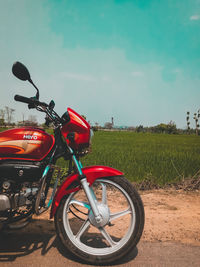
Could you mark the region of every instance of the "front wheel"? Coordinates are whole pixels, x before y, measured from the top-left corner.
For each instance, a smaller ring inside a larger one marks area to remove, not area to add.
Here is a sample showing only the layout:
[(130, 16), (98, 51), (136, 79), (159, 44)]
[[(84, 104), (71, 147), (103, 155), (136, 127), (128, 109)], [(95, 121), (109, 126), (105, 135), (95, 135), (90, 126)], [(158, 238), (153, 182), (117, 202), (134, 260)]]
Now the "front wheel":
[(62, 200), (55, 215), (55, 222), (57, 234), (66, 248), (68, 250), (85, 261), (94, 264), (107, 264), (115, 261), (121, 258), (130, 252), (137, 244), (141, 237), (144, 225), (144, 210), (142, 201), (139, 195), (130, 182), (129, 182), (123, 177), (116, 176), (118, 177), (109, 177), (97, 179), (91, 187), (91, 191), (95, 199), (100, 213), (103, 219), (102, 225), (97, 225), (87, 199), (83, 190), (72, 193)]

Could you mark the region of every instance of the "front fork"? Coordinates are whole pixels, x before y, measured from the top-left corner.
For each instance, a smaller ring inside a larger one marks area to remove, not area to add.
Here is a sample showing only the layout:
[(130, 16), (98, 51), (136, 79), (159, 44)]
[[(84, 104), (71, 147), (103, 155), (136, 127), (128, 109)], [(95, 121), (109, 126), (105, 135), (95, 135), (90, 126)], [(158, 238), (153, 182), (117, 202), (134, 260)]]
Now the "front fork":
[(83, 174), (82, 169), (81, 163), (79, 162), (74, 154), (73, 150), (70, 148), (69, 148), (72, 155), (72, 159), (79, 174), (79, 178), (85, 193), (87, 197), (93, 213), (95, 218), (96, 222), (99, 223), (102, 221), (102, 218), (100, 214), (94, 197), (93, 193), (92, 193), (88, 183), (87, 180), (86, 176)]

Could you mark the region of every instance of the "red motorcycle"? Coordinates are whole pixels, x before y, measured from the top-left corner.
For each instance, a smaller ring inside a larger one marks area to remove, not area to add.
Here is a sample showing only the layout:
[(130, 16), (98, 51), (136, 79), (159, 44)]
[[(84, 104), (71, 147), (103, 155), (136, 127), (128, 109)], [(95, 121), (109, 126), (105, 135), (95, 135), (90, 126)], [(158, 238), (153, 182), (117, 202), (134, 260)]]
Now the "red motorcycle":
[[(92, 134), (90, 126), (86, 120), (73, 110), (69, 108), (61, 117), (54, 110), (54, 100), (48, 104), (39, 101), (39, 90), (31, 79), (29, 71), (21, 62), (15, 62), (12, 68), (13, 75), (22, 80), (28, 80), (38, 90), (35, 96), (29, 98), (15, 94), (14, 100), (28, 104), (29, 109), (34, 108), (41, 112), (46, 113), (46, 125), (54, 124), (54, 135), (50, 135), (42, 129), (34, 127), (24, 127), (11, 129), (0, 133), (0, 227), (19, 228), (25, 226), (33, 214), (39, 215), (51, 206), (50, 217), (54, 217), (57, 235), (67, 250), (81, 258), (86, 262), (94, 264), (107, 264), (115, 261), (125, 256), (136, 246), (140, 239), (144, 225), (144, 209), (140, 196), (129, 181), (125, 179), (122, 172), (106, 166), (92, 166), (83, 168), (79, 159), (88, 153)], [(61, 168), (55, 165), (57, 160), (62, 157), (68, 162), (68, 177), (63, 177)], [(56, 172), (56, 179), (52, 190), (51, 184), (52, 176), (55, 180)], [(62, 179), (62, 183), (58, 188), (58, 182)]]

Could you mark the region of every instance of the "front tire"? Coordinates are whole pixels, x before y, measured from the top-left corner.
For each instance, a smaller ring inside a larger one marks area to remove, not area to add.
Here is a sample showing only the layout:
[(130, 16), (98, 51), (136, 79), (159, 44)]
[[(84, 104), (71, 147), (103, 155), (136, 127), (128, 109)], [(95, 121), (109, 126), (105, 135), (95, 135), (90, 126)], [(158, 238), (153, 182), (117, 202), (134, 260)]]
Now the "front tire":
[(141, 237), (144, 225), (144, 210), (142, 201), (139, 195), (131, 183), (123, 177), (120, 176), (97, 179), (92, 186), (92, 191), (97, 202), (97, 205), (102, 212), (103, 215), (108, 215), (110, 219), (106, 223), (103, 227), (98, 227), (94, 222), (91, 215), (90, 207), (83, 190), (72, 193), (66, 198), (62, 200), (57, 210), (55, 217), (55, 222), (57, 234), (68, 251), (87, 262), (94, 264), (107, 264), (120, 259), (134, 249)]

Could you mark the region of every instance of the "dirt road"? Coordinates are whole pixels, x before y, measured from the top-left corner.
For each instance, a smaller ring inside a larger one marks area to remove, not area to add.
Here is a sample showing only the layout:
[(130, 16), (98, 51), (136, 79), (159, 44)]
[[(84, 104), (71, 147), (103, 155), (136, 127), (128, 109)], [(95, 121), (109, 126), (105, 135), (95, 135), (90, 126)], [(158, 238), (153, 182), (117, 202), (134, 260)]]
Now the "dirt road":
[[(189, 193), (179, 192), (172, 190), (170, 191), (158, 190), (141, 193), (145, 208), (146, 219), (144, 232), (141, 240), (136, 249), (129, 254), (126, 258), (116, 264), (116, 266), (200, 266), (200, 192)], [(25, 228), (16, 232), (10, 231), (4, 232), (0, 234), (0, 267), (9, 266), (83, 266), (83, 263), (76, 258), (67, 255), (64, 249), (56, 237), (53, 220), (48, 220), (48, 213), (43, 215), (40, 219), (36, 218)]]

